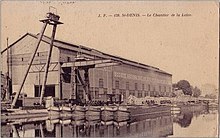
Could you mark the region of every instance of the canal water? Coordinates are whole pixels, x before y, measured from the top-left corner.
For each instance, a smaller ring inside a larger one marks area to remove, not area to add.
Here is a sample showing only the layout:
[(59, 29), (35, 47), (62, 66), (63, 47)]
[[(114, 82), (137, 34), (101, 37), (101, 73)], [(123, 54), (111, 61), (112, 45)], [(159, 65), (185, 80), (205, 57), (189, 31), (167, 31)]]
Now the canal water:
[(86, 120), (84, 119), (74, 120), (66, 118), (58, 119), (52, 119), (40, 121), (31, 122), (27, 120), (19, 121), (10, 122), (1, 125), (1, 137), (212, 137), (217, 136), (217, 122), (218, 114), (217, 110), (209, 110), (205, 109), (200, 111), (193, 111), (187, 110), (170, 114), (157, 114), (149, 116), (140, 116), (132, 117), (126, 120), (117, 121), (111, 120)]

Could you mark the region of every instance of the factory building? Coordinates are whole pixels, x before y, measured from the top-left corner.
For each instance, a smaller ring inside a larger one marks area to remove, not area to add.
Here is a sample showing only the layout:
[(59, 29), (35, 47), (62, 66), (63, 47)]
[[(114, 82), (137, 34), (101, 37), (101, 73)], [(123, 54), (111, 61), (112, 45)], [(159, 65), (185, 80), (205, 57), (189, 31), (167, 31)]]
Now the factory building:
[[(89, 84), (89, 91), (93, 100), (107, 100), (109, 97), (114, 96), (121, 95), (121, 98), (126, 99), (129, 95), (133, 95), (137, 97), (156, 96), (171, 96), (172, 79), (172, 75), (155, 67), (147, 65), (108, 54), (84, 46), (76, 45), (58, 40), (54, 40), (51, 60), (46, 87), (45, 94), (44, 96), (52, 96), (61, 99), (69, 99), (73, 95), (73, 91), (77, 89), (77, 93), (82, 99), (84, 90), (82, 84), (76, 81), (73, 81), (74, 76), (73, 69), (74, 67), (67, 66), (68, 63), (73, 63), (79, 55), (86, 59), (99, 60), (103, 60), (105, 59), (120, 63), (121, 64), (94, 68), (89, 68), (88, 72)], [(6, 62), (6, 53), (10, 53), (9, 58), (9, 76), (11, 76), (12, 82), (13, 92), (17, 92), (21, 84), (23, 77), (28, 65), (31, 55), (33, 52), (37, 41), (38, 35), (27, 33), (8, 47), (8, 52), (6, 49), (2, 51), (3, 59)], [(49, 50), (50, 38), (46, 36), (44, 36), (33, 62), (24, 86), (22, 92), (23, 93), (27, 94), (27, 97), (39, 97), (44, 75), (45, 65), (47, 58), (47, 51)], [(84, 74), (84, 70), (80, 70), (79, 73), (83, 78)], [(8, 66), (4, 62), (3, 66)]]

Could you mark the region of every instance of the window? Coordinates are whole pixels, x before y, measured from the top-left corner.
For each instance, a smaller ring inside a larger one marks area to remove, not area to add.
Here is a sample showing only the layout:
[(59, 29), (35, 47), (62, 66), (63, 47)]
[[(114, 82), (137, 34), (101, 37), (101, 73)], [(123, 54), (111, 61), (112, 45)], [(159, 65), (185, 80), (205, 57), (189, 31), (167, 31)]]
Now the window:
[(66, 83), (70, 83), (71, 81), (71, 67), (62, 67), (62, 73), (63, 71), (62, 76), (62, 81)]
[(70, 57), (67, 57), (67, 62), (70, 62)]
[(142, 97), (142, 93), (140, 91), (138, 94), (138, 98), (141, 98)]
[(40, 129), (35, 129), (35, 137), (41, 137), (41, 134)]
[(23, 57), (21, 60), (23, 61)]
[(112, 94), (115, 94), (116, 92), (116, 90), (114, 88), (112, 91)]
[(118, 89), (119, 89), (119, 81), (117, 79), (115, 82), (115, 88)]
[(166, 86), (164, 86), (164, 92), (166, 92)]
[(95, 90), (95, 98), (98, 99), (99, 97), (99, 91), (97, 90)]
[(137, 83), (135, 83), (135, 90), (139, 89), (138, 88)]
[(37, 56), (39, 56), (39, 52), (37, 52)]
[(150, 91), (150, 84), (148, 84), (148, 91)]
[(142, 84), (142, 90), (144, 90), (144, 84)]
[(129, 90), (129, 82), (126, 82), (126, 89)]
[(104, 91), (104, 95), (107, 95), (107, 88), (105, 88)]
[(134, 91), (130, 91), (129, 94), (130, 95), (131, 95), (135, 96), (135, 92)]
[(93, 99), (95, 98), (95, 91), (91, 90), (90, 91), (92, 100)]
[(104, 87), (103, 80), (101, 77), (99, 80), (99, 88), (103, 88)]
[[(45, 97), (50, 96), (55, 97), (55, 85), (46, 85), (45, 87), (45, 91), (44, 95)], [(42, 85), (38, 86), (40, 85), (35, 85), (35, 89), (34, 87), (35, 91), (35, 95), (34, 93), (35, 97), (40, 97), (41, 89), (42, 89)]]
[(169, 92), (171, 92), (171, 87), (169, 87)]
[(161, 86), (159, 86), (159, 92), (161, 92)]
[(126, 96), (126, 92), (124, 90), (123, 93), (124, 99)]

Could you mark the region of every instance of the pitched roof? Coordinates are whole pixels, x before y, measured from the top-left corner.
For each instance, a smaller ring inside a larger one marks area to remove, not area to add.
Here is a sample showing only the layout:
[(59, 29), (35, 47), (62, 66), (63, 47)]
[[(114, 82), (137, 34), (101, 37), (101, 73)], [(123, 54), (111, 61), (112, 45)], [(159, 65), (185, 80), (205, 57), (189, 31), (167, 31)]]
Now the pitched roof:
[[(159, 68), (148, 65), (134, 61), (130, 60), (117, 56), (108, 54), (92, 48), (86, 47), (88, 46), (77, 45), (70, 43), (62, 41), (55, 39), (53, 43), (54, 46), (58, 48), (65, 49), (73, 51), (77, 51), (82, 50), (82, 54), (83, 53), (91, 55), (96, 56), (103, 58), (108, 58), (119, 61), (123, 63), (138, 67), (151, 70), (157, 72), (172, 76), (172, 74), (171, 74), (159, 69)], [(9, 46), (8, 48), (10, 48), (16, 44), (18, 42), (27, 36), (30, 36), (37, 39), (39, 34), (35, 35), (30, 33), (26, 33), (16, 41)], [(50, 44), (50, 37), (44, 35), (42, 39), (43, 42)], [(0, 53), (2, 54), (8, 49), (6, 48)]]

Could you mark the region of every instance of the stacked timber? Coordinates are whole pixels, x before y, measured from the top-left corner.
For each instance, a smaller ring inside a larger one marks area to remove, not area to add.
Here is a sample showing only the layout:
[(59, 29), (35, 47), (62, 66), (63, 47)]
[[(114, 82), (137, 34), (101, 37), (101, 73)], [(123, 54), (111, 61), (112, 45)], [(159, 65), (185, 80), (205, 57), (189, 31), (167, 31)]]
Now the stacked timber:
[(63, 114), (71, 114), (72, 112), (72, 108), (70, 106), (66, 106), (62, 105), (60, 108), (60, 112)]
[(117, 109), (117, 107), (115, 106), (105, 106), (101, 108), (101, 119), (105, 121), (108, 120), (113, 120), (114, 118), (114, 113)]
[(73, 119), (78, 120), (84, 119), (85, 117), (86, 107), (82, 106), (74, 105), (72, 108)]
[(56, 119), (60, 117), (60, 108), (55, 106), (49, 106), (51, 107), (47, 107), (48, 112), (50, 120), (51, 119)]
[(181, 110), (179, 106), (175, 104), (174, 104), (172, 105), (171, 106), (171, 114), (179, 114)]
[(86, 120), (85, 122), (85, 119), (81, 119), (77, 120), (71, 120), (71, 125), (78, 126), (85, 124)]
[(48, 112), (47, 109), (8, 109), (3, 112), (1, 112), (1, 120), (8, 119), (6, 120), (15, 119), (30, 118), (43, 117), (48, 116)]
[(60, 124), (65, 125), (69, 125), (71, 123), (71, 119), (60, 119), (59, 122)]
[(130, 113), (127, 108), (126, 106), (117, 106), (117, 109), (114, 113), (114, 120), (119, 121), (121, 121), (129, 119)]
[(106, 126), (113, 125), (114, 125), (114, 120), (109, 120), (107, 121), (101, 121), (101, 124)]
[(59, 114), (60, 112), (60, 108), (55, 106), (51, 106), (46, 109), (49, 111), (49, 114), (54, 115), (55, 114)]
[(86, 108), (86, 112), (85, 115), (87, 120), (96, 120), (100, 119), (101, 109), (101, 107), (99, 106), (89, 106)]
[(124, 126), (128, 124), (128, 120), (123, 120), (125, 121), (120, 121), (118, 122), (114, 121), (114, 125), (119, 127)]
[(69, 118), (73, 115), (72, 114), (73, 111), (71, 106), (63, 105), (60, 107), (60, 113), (61, 117), (66, 118), (66, 117)]
[(128, 108), (128, 112), (129, 111), (131, 116), (135, 116), (146, 115), (153, 115), (167, 113), (171, 114), (171, 107), (169, 106), (129, 106)]

